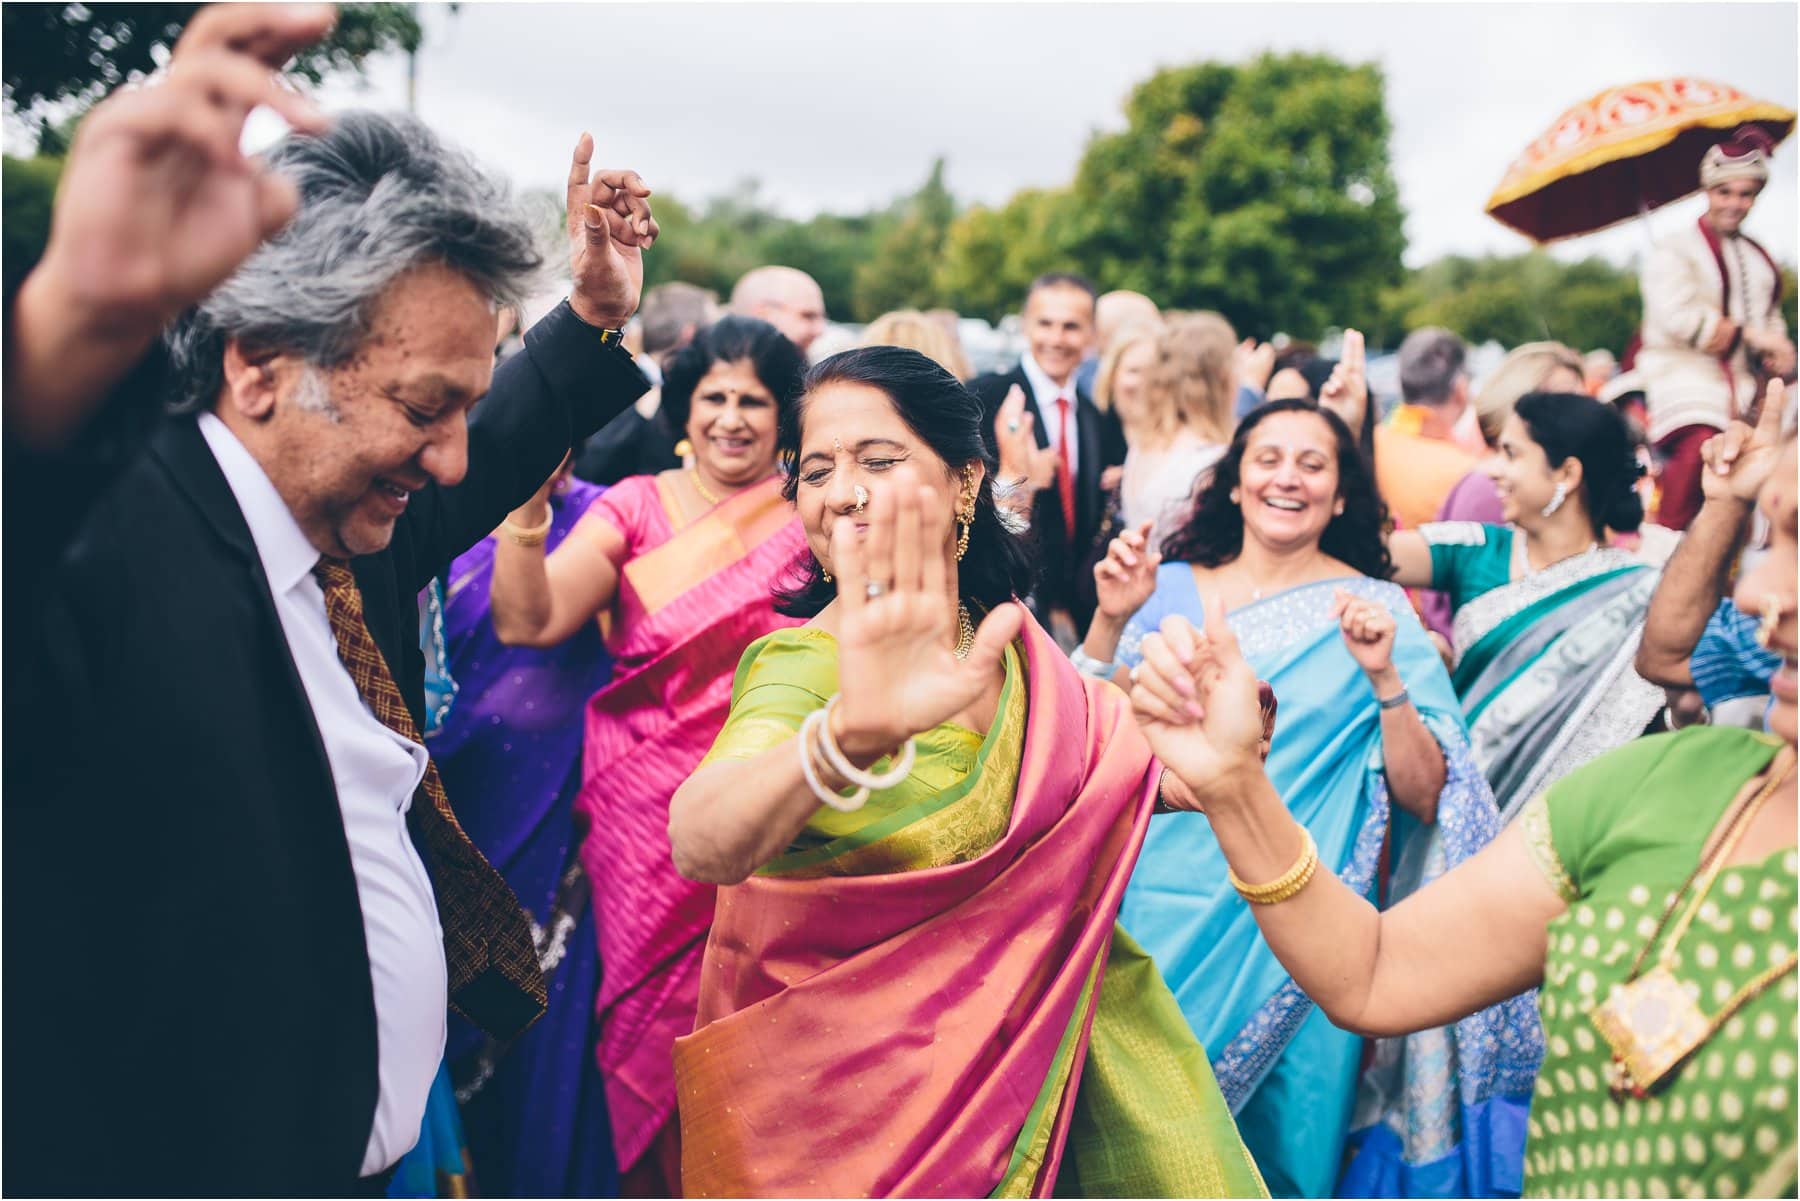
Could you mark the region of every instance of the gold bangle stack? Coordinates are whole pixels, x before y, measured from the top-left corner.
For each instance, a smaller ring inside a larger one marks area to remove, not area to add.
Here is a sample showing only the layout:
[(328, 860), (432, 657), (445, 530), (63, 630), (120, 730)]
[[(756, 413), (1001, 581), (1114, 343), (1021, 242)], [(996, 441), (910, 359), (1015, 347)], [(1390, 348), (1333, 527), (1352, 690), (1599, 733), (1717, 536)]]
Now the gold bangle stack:
[(1305, 888), (1316, 872), (1319, 862), (1316, 844), (1309, 831), (1302, 827), (1303, 847), (1294, 864), (1277, 879), (1258, 885), (1245, 883), (1228, 865), (1228, 877), (1235, 890), (1250, 903), (1268, 905), (1287, 900)]
[(553, 514), (548, 513), (540, 526), (525, 528), (514, 525), (510, 517), (502, 521), (500, 530), (512, 542), (522, 547), (538, 547), (544, 545), (553, 523)]

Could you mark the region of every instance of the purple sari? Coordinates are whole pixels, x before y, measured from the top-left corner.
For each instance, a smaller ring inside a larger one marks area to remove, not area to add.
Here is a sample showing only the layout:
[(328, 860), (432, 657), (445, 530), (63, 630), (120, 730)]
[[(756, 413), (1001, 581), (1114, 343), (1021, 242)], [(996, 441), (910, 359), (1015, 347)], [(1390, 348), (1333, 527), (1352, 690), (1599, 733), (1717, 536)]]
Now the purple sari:
[[(507, 648), (494, 637), (488, 602), (494, 550), (491, 537), (459, 557), (448, 572), (444, 615), (451, 675), (460, 687), (456, 704), (430, 747), (464, 828), (533, 914), (550, 999), (546, 1016), (511, 1045), (498, 1045), (452, 1013), (447, 1048), (480, 1191), (491, 1196), (615, 1196), (619, 1184), (601, 1078), (595, 1063), (593, 1003), (600, 977), (597, 940), (572, 822), (572, 803), (579, 786), (584, 704), (611, 676), (611, 661), (595, 623), (554, 649)], [(552, 524), (546, 547), (555, 548), (604, 489), (572, 478), (551, 498)]]

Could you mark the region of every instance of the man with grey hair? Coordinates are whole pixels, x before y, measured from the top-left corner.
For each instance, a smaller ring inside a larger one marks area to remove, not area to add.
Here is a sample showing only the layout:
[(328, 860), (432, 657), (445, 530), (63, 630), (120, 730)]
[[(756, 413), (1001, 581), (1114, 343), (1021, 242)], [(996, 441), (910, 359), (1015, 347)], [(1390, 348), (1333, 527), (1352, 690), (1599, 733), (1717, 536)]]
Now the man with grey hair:
[(807, 273), (791, 267), (771, 265), (756, 268), (746, 273), (734, 285), (729, 304), (731, 313), (761, 319), (775, 326), (807, 356), (813, 344), (826, 329), (827, 318), (822, 292), (816, 281)]
[(1452, 488), (1475, 467), (1478, 459), (1459, 438), (1459, 427), (1470, 408), (1469, 379), (1465, 369), (1466, 349), (1461, 339), (1446, 329), (1426, 326), (1408, 335), (1398, 353), (1402, 401), (1390, 420), (1375, 429), (1375, 463), (1378, 489), (1394, 517), (1403, 525), (1411, 528), (1434, 520)]
[(609, 485), (632, 475), (651, 474), (681, 466), (681, 458), (674, 452), (681, 433), (671, 430), (660, 409), (662, 364), (690, 342), (698, 331), (718, 319), (717, 296), (709, 290), (683, 282), (668, 282), (647, 290), (637, 319), (641, 325), (644, 357), (639, 364), (657, 385), (579, 448), (574, 458), (572, 474), (590, 482)]
[[(254, 7), (203, 11), (176, 50), (169, 80), (108, 99), (83, 124), (60, 193), (50, 247), (12, 312), (12, 342), (27, 348), (23, 398), (70, 428), (17, 422), (8, 388), (8, 475), (23, 470), (61, 544), (33, 573), (27, 613), (9, 616), (6, 809), (7, 1100), (7, 1186), (22, 1193), (131, 1194), (148, 1180), (202, 1194), (377, 1195), (414, 1141), (443, 1051), (447, 1002), (501, 1038), (517, 1034), (543, 1012), (544, 990), (528, 916), (458, 825), (420, 736), (424, 694), (415, 595), (440, 566), (488, 533), (550, 474), (570, 444), (633, 401), (646, 383), (617, 343), (641, 288), (641, 253), (657, 232), (633, 173), (590, 171), (592, 140), (582, 135), (568, 175), (573, 294), (527, 333), (524, 352), (493, 368), (496, 305), (524, 295), (541, 259), (503, 187), (412, 119), (349, 114), (315, 136), (291, 136), (254, 164), (236, 151), (244, 117), (260, 97), (242, 85), (324, 31), (316, 18)], [(40, 367), (65, 315), (42, 299), (80, 292), (97, 353), (185, 308), (168, 339), (172, 372), (160, 385), (142, 375), (94, 419)], [(240, 256), (292, 218), (238, 269), (201, 251), (237, 235)], [(68, 932), (99, 933), (104, 951), (69, 953)], [(258, 226), (230, 225), (253, 204)]]

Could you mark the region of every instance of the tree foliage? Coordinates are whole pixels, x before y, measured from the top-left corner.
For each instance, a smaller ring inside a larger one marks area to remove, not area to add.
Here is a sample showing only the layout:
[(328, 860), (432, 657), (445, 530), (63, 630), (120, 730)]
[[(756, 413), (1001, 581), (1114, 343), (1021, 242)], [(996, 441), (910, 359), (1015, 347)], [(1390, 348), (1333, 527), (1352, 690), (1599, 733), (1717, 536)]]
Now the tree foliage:
[[(82, 110), (119, 84), (147, 75), (163, 63), (187, 22), (202, 5), (189, 3), (53, 3), (45, 4), (9, 4), (0, 9), (0, 30), (4, 37), (4, 98), (9, 107), (37, 117), (41, 135), (52, 139), (40, 148), (48, 154), (61, 151), (57, 129), (42, 112), (68, 102)], [(413, 3), (353, 3), (340, 5), (337, 23), (326, 39), (298, 55), (290, 70), (315, 84), (331, 73), (360, 70), (368, 56), (385, 50), (416, 51), (424, 37)]]
[[(1041, 265), (1081, 269), (1103, 287), (1142, 290), (1170, 308), (1217, 308), (1245, 332), (1266, 337), (1280, 330), (1309, 337), (1342, 320), (1344, 311), (1372, 308), (1383, 290), (1401, 281), (1402, 214), (1389, 164), (1383, 77), (1378, 68), (1310, 54), (1264, 55), (1244, 65), (1211, 63), (1161, 70), (1136, 88), (1126, 104), (1126, 129), (1091, 138), (1070, 188), (1021, 194), (998, 210), (971, 210), (952, 230), (938, 280), (955, 304), (990, 316), (1017, 305), (1021, 287)], [(1020, 237), (1040, 239), (1028, 249), (1010, 245)]]
[(1406, 331), (1426, 325), (1443, 325), (1472, 342), (1496, 341), (1508, 347), (1535, 340), (1557, 340), (1581, 350), (1605, 348), (1621, 354), (1639, 325), (1642, 311), (1635, 271), (1594, 257), (1567, 265), (1539, 250), (1519, 256), (1445, 257), (1409, 274), (1405, 282), (1385, 295), (1378, 320), (1369, 322), (1371, 344), (1394, 346)]

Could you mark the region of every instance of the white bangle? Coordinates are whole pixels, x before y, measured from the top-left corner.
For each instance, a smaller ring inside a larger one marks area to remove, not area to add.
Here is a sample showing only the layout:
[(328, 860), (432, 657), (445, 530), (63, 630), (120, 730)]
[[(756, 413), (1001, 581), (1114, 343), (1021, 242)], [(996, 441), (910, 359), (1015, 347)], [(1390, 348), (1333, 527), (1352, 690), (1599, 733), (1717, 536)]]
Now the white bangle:
[(1080, 646), (1070, 652), (1070, 660), (1079, 673), (1090, 678), (1110, 681), (1116, 672), (1116, 660), (1112, 659), (1101, 661), (1087, 654)]
[(855, 793), (846, 798), (824, 787), (818, 776), (812, 760), (811, 747), (815, 728), (823, 724), (827, 710), (821, 709), (809, 714), (802, 724), (798, 740), (800, 761), (804, 778), (816, 797), (822, 804), (843, 812), (852, 812), (861, 808), (869, 798), (870, 790), (867, 786), (859, 787)]
[(895, 787), (907, 779), (916, 758), (915, 741), (909, 737), (895, 755), (893, 764), (887, 773), (878, 775), (856, 768), (843, 753), (837, 744), (829, 726), (829, 715), (838, 698), (835, 694), (820, 711), (821, 721), (820, 747), (827, 763), (844, 779), (867, 790), (882, 791)]

